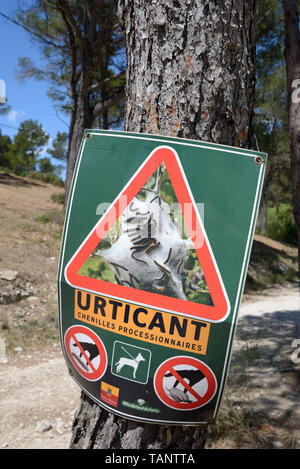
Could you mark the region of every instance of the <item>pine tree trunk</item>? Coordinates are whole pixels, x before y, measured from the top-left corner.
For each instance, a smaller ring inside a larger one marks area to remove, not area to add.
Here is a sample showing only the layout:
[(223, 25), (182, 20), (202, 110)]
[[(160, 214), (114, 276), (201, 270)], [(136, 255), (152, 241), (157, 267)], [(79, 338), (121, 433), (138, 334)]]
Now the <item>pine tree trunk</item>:
[(291, 146), (291, 162), (293, 189), (293, 201), (294, 215), (298, 237), (298, 252), (299, 274), (300, 272), (300, 104), (293, 96), (295, 90), (294, 86), (295, 80), (300, 79), (300, 42), (299, 19), (299, 14), (296, 0), (284, 0), (285, 26), (285, 54), (287, 74), (288, 110), (289, 126), (289, 130)]
[(127, 101), (125, 129), (138, 132), (154, 133), (226, 144), (233, 146), (249, 147), (249, 142), (255, 80), (254, 72), (255, 50), (253, 11), (253, 1), (237, 1), (226, 0), (222, 2), (197, 0), (163, 1), (151, 4), (142, 0), (129, 1), (123, 0), (120, 4), (120, 13), (125, 24), (127, 51)]
[(91, 78), (91, 74), (93, 58), (93, 42), (95, 39), (95, 26), (92, 18), (89, 12), (88, 2), (85, 0), (82, 2), (83, 16), (83, 20), (82, 37), (83, 43), (80, 50), (81, 56), (81, 66), (79, 83), (80, 83), (78, 91), (76, 89), (76, 84), (72, 90), (72, 99), (71, 122), (69, 136), (69, 143), (67, 155), (67, 168), (65, 184), (65, 208), (66, 208), (74, 170), (80, 145), (85, 129), (91, 127), (93, 122), (93, 109), (90, 104), (90, 96), (89, 89)]
[(262, 224), (262, 234), (266, 236), (267, 236), (267, 227), (268, 211), (267, 198), (264, 198), (262, 202), (263, 202), (263, 207)]
[(78, 153), (83, 135), (86, 128), (91, 128), (93, 120), (93, 115), (92, 111), (89, 106), (89, 96), (85, 96), (83, 93), (79, 93), (79, 96), (77, 100), (76, 107), (72, 116), (73, 123), (70, 127), (69, 139), (69, 143), (67, 157), (67, 168), (65, 184), (65, 209), (67, 204), (74, 170)]
[[(248, 147), (250, 143), (255, 73), (254, 0), (225, 0), (221, 2), (208, 0), (162, 0), (158, 3), (144, 0), (119, 0), (119, 15), (124, 27), (127, 51), (127, 103), (125, 115), (125, 130), (135, 132), (168, 135), (225, 144), (233, 146)], [(130, 421), (110, 414), (95, 404), (82, 392), (80, 405), (74, 421), (70, 448), (177, 449), (204, 448), (207, 426), (189, 427), (144, 424)]]

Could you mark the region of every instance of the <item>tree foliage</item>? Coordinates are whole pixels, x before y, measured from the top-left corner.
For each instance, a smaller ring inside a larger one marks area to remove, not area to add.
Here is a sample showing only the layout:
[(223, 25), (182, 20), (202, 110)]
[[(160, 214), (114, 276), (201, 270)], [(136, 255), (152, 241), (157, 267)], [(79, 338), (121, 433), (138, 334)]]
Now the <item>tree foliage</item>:
[(62, 161), (66, 159), (66, 154), (67, 148), (66, 150), (67, 137), (67, 133), (58, 131), (56, 136), (52, 143), (52, 148), (48, 150), (48, 153), (54, 158), (58, 160)]
[(81, 140), (85, 129), (94, 126), (107, 129), (119, 126), (123, 118), (125, 75), (125, 60), (123, 38), (117, 17), (117, 0), (32, 0), (29, 4), (24, 1), (20, 3), (14, 17), (8, 18), (26, 30), (39, 47), (44, 61), (43, 67), (37, 67), (29, 57), (24, 57), (19, 60), (19, 78), (32, 78), (49, 82), (48, 94), (53, 101), (59, 117), (63, 113), (69, 116), (66, 181), (65, 183), (67, 199), (73, 172)]
[(25, 174), (29, 171), (35, 169), (37, 164), (38, 158), (49, 140), (49, 136), (37, 121), (30, 119), (22, 122), (19, 127), (18, 131), (12, 141), (6, 136), (6, 140), (2, 136), (1, 145), (1, 149), (0, 149), (2, 156), (1, 166), (5, 166), (12, 170), (17, 174)]
[[(281, 213), (280, 206), (292, 203), (292, 190), (287, 105), (286, 74), (284, 55), (284, 22), (282, 4), (280, 0), (258, 0), (257, 5), (256, 43), (257, 59), (257, 76), (255, 96), (254, 137), (253, 145), (268, 153), (269, 156), (262, 197), (262, 202), (258, 227), (262, 233), (277, 237), (274, 228), (274, 217), (271, 216), (269, 229), (268, 224), (269, 213), (272, 214), (272, 207), (275, 207), (275, 212), (277, 216)], [(292, 234), (289, 239), (295, 239)], [(291, 229), (295, 229), (292, 222)]]
[(52, 147), (49, 146), (49, 136), (45, 131), (40, 123), (31, 119), (21, 122), (17, 132), (13, 139), (6, 135), (3, 135), (0, 130), (0, 168), (8, 170), (20, 175), (32, 175), (33, 173), (41, 173), (54, 176), (59, 177), (62, 169), (62, 165), (56, 162), (64, 162), (66, 158), (66, 148), (67, 134), (64, 132), (58, 132), (52, 143)]
[(12, 143), (10, 136), (4, 135), (2, 133), (0, 128), (0, 168), (8, 168), (9, 166), (9, 162), (7, 156), (9, 149)]
[[(20, 6), (16, 13), (16, 21), (31, 34), (31, 38), (39, 45), (44, 61), (44, 68), (37, 67), (29, 57), (19, 58), (19, 77), (24, 79), (32, 77), (38, 80), (45, 80), (49, 82), (50, 86), (48, 93), (55, 103), (58, 111), (68, 114), (72, 113), (72, 100), (84, 89), (89, 95), (91, 108), (98, 106), (94, 116), (94, 120), (102, 113), (100, 104), (124, 87), (124, 60), (121, 53), (123, 44), (116, 16), (117, 1), (113, 0), (100, 1), (96, 0), (85, 1), (77, 0), (33, 0), (29, 6)], [(108, 123), (113, 124), (115, 120), (116, 109)], [(88, 74), (83, 70), (85, 61), (88, 61)], [(117, 116), (120, 118), (122, 114), (120, 108)]]

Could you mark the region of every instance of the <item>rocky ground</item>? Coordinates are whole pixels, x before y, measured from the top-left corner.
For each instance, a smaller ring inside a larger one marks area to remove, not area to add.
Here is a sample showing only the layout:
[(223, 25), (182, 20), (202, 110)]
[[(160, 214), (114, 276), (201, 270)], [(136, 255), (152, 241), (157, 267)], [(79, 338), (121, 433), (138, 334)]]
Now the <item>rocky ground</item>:
[(10, 356), (6, 365), (0, 365), (0, 408), (1, 412), (0, 435), (0, 448), (19, 449), (58, 449), (68, 448), (71, 437), (71, 426), (75, 410), (79, 402), (80, 391), (68, 374), (60, 349), (60, 344), (54, 343), (52, 348), (40, 350), (32, 350), (29, 354), (20, 349), (14, 356)]
[[(57, 317), (56, 279), (62, 224), (62, 209), (53, 196), (62, 193), (62, 189), (37, 181), (0, 173), (0, 423), (0, 448), (16, 449), (27, 448), (68, 448), (71, 436), (71, 426), (73, 417), (79, 402), (80, 390), (68, 374), (60, 347)], [(210, 426), (206, 448), (300, 448), (300, 409), (299, 396), (300, 374), (299, 293), (294, 283), (287, 283), (244, 296), (236, 332), (229, 376), (217, 423)], [(251, 270), (251, 278), (255, 278), (259, 257), (258, 253), (269, 249), (274, 268), (290, 275), (292, 267), (295, 263), (295, 253), (292, 249), (272, 243), (268, 247), (266, 239), (260, 237)], [(267, 264), (260, 269), (260, 276), (266, 278)]]
[(52, 448), (67, 447), (70, 439), (70, 425), (79, 397), (79, 391), (69, 376), (64, 365), (60, 348), (57, 315), (56, 277), (62, 227), (62, 205), (52, 201), (64, 192), (62, 188), (36, 180), (0, 173), (0, 414), (0, 447), (13, 448)]

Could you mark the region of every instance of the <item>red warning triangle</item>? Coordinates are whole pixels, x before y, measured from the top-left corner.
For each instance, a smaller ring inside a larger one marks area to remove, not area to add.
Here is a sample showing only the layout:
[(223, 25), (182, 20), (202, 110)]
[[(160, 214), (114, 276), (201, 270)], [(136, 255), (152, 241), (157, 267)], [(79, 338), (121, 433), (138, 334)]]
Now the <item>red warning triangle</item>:
[[(230, 311), (230, 306), (226, 291), (203, 225), (196, 206), (179, 158), (175, 150), (166, 146), (159, 146), (150, 154), (83, 242), (69, 262), (65, 270), (65, 276), (68, 283), (74, 287), (96, 293), (161, 310), (171, 311), (185, 316), (217, 322), (223, 321), (228, 315)], [(213, 304), (211, 306), (159, 294), (109, 282), (100, 279), (87, 277), (78, 273), (82, 266), (97, 247), (105, 235), (119, 218), (125, 209), (129, 205), (162, 163), (164, 163), (184, 218), (189, 233), (194, 233), (192, 240)], [(189, 207), (187, 217), (185, 207)]]

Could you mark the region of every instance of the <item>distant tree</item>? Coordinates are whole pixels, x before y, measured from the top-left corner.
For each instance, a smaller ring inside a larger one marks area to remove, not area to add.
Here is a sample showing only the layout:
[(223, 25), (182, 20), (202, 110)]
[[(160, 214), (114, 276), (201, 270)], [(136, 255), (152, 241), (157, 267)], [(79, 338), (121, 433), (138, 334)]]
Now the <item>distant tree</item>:
[(28, 171), (36, 169), (37, 161), (43, 149), (49, 141), (49, 135), (44, 130), (40, 124), (35, 120), (30, 119), (22, 122), (19, 127), (18, 131), (13, 140), (9, 145), (7, 151), (3, 154), (8, 166), (12, 170), (17, 174), (26, 174)]
[(37, 163), (38, 171), (42, 173), (51, 174), (56, 174), (57, 172), (57, 167), (51, 162), (50, 158), (46, 157), (42, 157), (44, 158), (40, 158)]
[(9, 162), (7, 159), (7, 154), (9, 150), (12, 143), (10, 136), (4, 135), (2, 133), (0, 129), (0, 168), (8, 168), (9, 166)]
[(298, 239), (298, 244), (299, 274), (300, 272), (300, 101), (295, 94), (298, 87), (298, 97), (300, 93), (300, 41), (299, 18), (299, 2), (295, 0), (283, 0), (285, 27), (285, 55), (287, 75), (288, 113), (289, 132), (291, 148), (292, 188), (293, 186), (293, 201), (294, 215), (297, 229)]
[(58, 131), (56, 136), (53, 140), (52, 147), (48, 148), (47, 152), (51, 157), (53, 159), (60, 163), (54, 164), (54, 170), (55, 174), (60, 175), (66, 166), (67, 158), (67, 152), (68, 136), (66, 132), (62, 132)]
[(58, 131), (56, 136), (52, 143), (52, 148), (48, 148), (48, 152), (51, 156), (53, 158), (60, 161), (65, 161), (67, 157), (67, 141), (68, 137), (66, 132), (62, 132)]
[(292, 197), (289, 140), (287, 120), (286, 101), (286, 88), (285, 84), (286, 80), (285, 70), (281, 60), (273, 72), (259, 77), (256, 89), (254, 130), (257, 143), (261, 149), (268, 153), (269, 157), (264, 184), (262, 196), (261, 211), (261, 216), (259, 220), (259, 228), (263, 234), (267, 234), (267, 226), (268, 206), (275, 206), (278, 213), (280, 203), (292, 203)]
[(42, 68), (35, 67), (30, 58), (23, 58), (20, 62), (20, 75), (24, 78), (32, 76), (38, 79), (47, 79), (50, 83), (49, 95), (55, 102), (59, 111), (63, 111), (70, 115), (67, 156), (66, 193), (67, 199), (72, 176), (84, 129), (100, 124), (104, 129), (119, 124), (123, 116), (123, 107), (119, 105), (124, 97), (124, 48), (123, 39), (117, 16), (117, 0), (32, 0), (31, 4), (19, 7), (14, 18), (10, 19), (23, 27), (40, 46), (46, 65)]
[[(262, 195), (260, 215), (257, 226), (261, 233), (269, 235), (268, 220), (268, 214), (271, 207), (275, 207), (276, 215), (279, 215), (281, 205), (287, 204), (292, 208), (292, 179), (290, 161), (290, 150), (287, 105), (286, 72), (284, 56), (284, 16), (282, 0), (260, 0), (257, 4), (256, 41), (257, 69), (257, 78), (255, 94), (254, 131), (255, 138), (252, 143), (254, 147), (258, 146), (269, 154)], [(272, 229), (272, 237), (276, 231)]]

